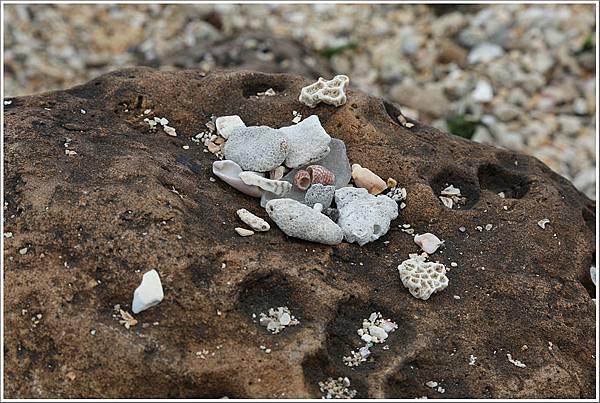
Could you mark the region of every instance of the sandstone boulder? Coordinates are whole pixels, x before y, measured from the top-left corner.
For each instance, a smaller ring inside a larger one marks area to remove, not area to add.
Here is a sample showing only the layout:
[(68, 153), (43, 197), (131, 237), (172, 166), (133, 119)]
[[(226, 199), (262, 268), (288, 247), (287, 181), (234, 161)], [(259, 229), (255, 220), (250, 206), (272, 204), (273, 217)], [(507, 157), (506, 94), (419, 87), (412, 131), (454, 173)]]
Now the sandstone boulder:
[[(398, 107), (349, 88), (347, 103), (339, 108), (321, 104), (312, 110), (298, 102), (299, 90), (313, 81), (298, 76), (241, 71), (204, 74), (195, 70), (160, 72), (146, 67), (113, 72), (71, 89), (12, 99), (4, 108), (4, 232), (4, 278), (4, 390), (6, 398), (320, 398), (319, 381), (347, 376), (360, 398), (593, 398), (595, 394), (595, 307), (589, 271), (595, 256), (595, 204), (535, 158), (467, 141), (413, 121), (410, 129), (397, 123)], [(267, 219), (256, 199), (236, 191), (220, 180), (211, 182), (213, 155), (191, 140), (213, 116), (239, 115), (248, 126), (282, 127), (291, 124), (294, 109), (304, 115), (317, 114), (328, 134), (345, 141), (350, 161), (396, 179), (408, 192), (406, 205), (385, 236), (364, 246), (344, 243), (331, 247), (288, 238), (278, 229), (241, 238), (233, 229), (240, 225), (235, 211), (244, 207)], [(401, 283), (397, 266), (419, 248), (398, 225), (407, 223), (418, 233), (432, 232), (446, 241), (430, 259), (448, 267), (449, 287), (425, 301), (414, 298)], [(356, 331), (373, 311), (397, 323), (399, 328), (358, 367), (346, 367), (341, 358), (362, 345)], [(115, 307), (131, 313), (131, 297), (144, 272), (158, 270), (165, 295), (161, 303), (124, 321)], [(259, 314), (286, 306), (300, 323), (273, 335), (258, 323)], [(467, 198), (461, 209), (447, 209), (437, 196), (451, 183)], [(178, 137), (148, 127), (145, 117), (166, 117)], [(536, 224), (545, 217), (551, 221), (544, 230)], [(276, 96), (255, 96), (273, 87)]]

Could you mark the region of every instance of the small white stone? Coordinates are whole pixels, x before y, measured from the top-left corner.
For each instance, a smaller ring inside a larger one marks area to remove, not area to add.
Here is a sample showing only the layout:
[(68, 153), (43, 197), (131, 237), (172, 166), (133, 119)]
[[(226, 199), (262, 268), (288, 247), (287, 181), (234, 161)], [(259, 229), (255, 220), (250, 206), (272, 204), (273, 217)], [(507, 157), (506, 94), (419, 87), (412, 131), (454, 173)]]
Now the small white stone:
[(459, 265), (455, 262), (451, 262), (450, 264), (452, 267), (456, 267)]
[(362, 340), (367, 343), (371, 342), (373, 339), (373, 337), (371, 335), (367, 334), (363, 334), (361, 337)]
[(429, 381), (425, 383), (425, 385), (431, 388), (434, 388), (438, 386), (438, 383), (434, 381)]
[(28, 248), (26, 247), (22, 248), (19, 251), (19, 252), (21, 255), (25, 255), (28, 251)]
[(235, 230), (240, 236), (245, 237), (250, 236), (254, 234), (254, 231), (247, 229), (239, 227), (236, 227)]
[(176, 130), (172, 127), (165, 125), (164, 125), (163, 129), (169, 136), (176, 137), (177, 135)]
[(164, 296), (163, 290), (159, 275), (157, 271), (154, 269), (144, 274), (141, 284), (135, 289), (132, 305), (132, 312), (136, 314), (158, 304), (163, 300)]
[(537, 223), (540, 228), (545, 229), (546, 225), (550, 223), (550, 220), (546, 218), (544, 218)]
[(492, 101), (493, 97), (493, 89), (489, 81), (485, 80), (479, 80), (474, 90), (471, 95), (473, 100), (476, 102), (485, 103)]
[(379, 341), (383, 341), (387, 339), (388, 335), (385, 331), (385, 330), (377, 326), (369, 326), (369, 332), (371, 336), (376, 337)]
[(290, 324), (291, 320), (291, 316), (287, 313), (283, 313), (280, 317), (279, 320), (280, 324), (284, 326), (286, 326)]
[(80, 113), (82, 114), (86, 114), (86, 111), (84, 109), (80, 109)]
[(190, 148), (189, 145), (184, 145), (181, 147), (185, 150), (188, 150)]

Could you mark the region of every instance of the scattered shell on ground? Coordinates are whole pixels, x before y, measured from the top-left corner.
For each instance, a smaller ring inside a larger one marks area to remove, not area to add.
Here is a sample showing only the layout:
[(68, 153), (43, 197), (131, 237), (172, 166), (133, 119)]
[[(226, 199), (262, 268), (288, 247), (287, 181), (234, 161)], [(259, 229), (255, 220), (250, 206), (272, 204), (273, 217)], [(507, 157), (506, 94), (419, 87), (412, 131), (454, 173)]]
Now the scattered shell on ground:
[(386, 182), (387, 187), (390, 188), (395, 188), (397, 185), (397, 181), (393, 178), (388, 178)]
[(236, 227), (235, 230), (239, 235), (243, 237), (250, 236), (254, 234), (254, 231), (239, 227)]
[(338, 225), (325, 215), (299, 202), (292, 199), (273, 199), (268, 202), (266, 206), (266, 210), (270, 217), (286, 235), (309, 241), (331, 245), (339, 244), (343, 240), (344, 234)]
[(243, 172), (240, 166), (231, 160), (214, 161), (212, 167), (214, 175), (239, 191), (253, 197), (261, 197), (263, 192), (258, 186), (250, 186), (243, 182), (239, 175)]
[(430, 233), (426, 233), (421, 235), (414, 235), (414, 242), (421, 247), (422, 250), (428, 254), (434, 254), (437, 250), (443, 243), (438, 237)]
[(316, 107), (321, 102), (338, 107), (346, 103), (347, 98), (345, 92), (345, 90), (349, 82), (349, 78), (344, 75), (337, 75), (331, 80), (326, 80), (320, 76), (318, 81), (308, 86), (302, 88), (299, 98), (300, 102), (312, 108)]
[(246, 127), (245, 123), (242, 120), (238, 115), (232, 115), (230, 116), (224, 116), (216, 118), (215, 122), (216, 130), (219, 135), (225, 139), (229, 139), (228, 138), (235, 128), (240, 127)]
[(352, 164), (352, 177), (356, 186), (367, 189), (370, 194), (377, 195), (379, 194), (387, 188), (387, 183), (381, 178), (370, 170), (365, 168), (358, 164)]
[(306, 168), (306, 171), (310, 174), (311, 184), (315, 184), (330, 185), (334, 184), (335, 180), (335, 175), (328, 169), (321, 165), (311, 165)]
[(152, 270), (144, 273), (140, 286), (138, 286), (134, 292), (132, 307), (132, 312), (136, 314), (160, 303), (163, 299), (164, 295), (160, 278), (156, 270)]
[(242, 209), (237, 210), (237, 214), (240, 219), (246, 224), (256, 231), (262, 232), (270, 230), (270, 225), (263, 219), (255, 215), (247, 210), (242, 208)]
[(273, 193), (279, 196), (283, 196), (288, 193), (292, 186), (289, 182), (285, 181), (275, 180), (268, 179), (261, 176), (254, 172), (246, 171), (239, 174), (240, 179), (247, 185), (253, 186), (257, 186), (262, 189), (269, 192)]
[(319, 160), (326, 156), (330, 151), (329, 145), (331, 141), (331, 137), (327, 133), (322, 126), (317, 115), (312, 115), (295, 125), (280, 128), (279, 130), (285, 134), (286, 139), (288, 146), (288, 153), (285, 162), (286, 167), (295, 168), (309, 164)]
[(300, 189), (304, 190), (308, 189), (311, 184), (311, 180), (309, 172), (305, 170), (298, 170), (295, 175), (293, 179), (294, 185)]

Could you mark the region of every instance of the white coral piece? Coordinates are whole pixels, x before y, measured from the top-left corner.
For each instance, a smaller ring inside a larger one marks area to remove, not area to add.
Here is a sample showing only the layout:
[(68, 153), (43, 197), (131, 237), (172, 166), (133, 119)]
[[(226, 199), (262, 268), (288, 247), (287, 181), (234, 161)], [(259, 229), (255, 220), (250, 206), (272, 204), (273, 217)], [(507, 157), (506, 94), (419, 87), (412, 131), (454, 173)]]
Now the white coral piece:
[(216, 118), (215, 122), (215, 126), (218, 134), (225, 139), (229, 139), (228, 138), (235, 128), (240, 127), (246, 127), (245, 123), (242, 120), (238, 115), (232, 115), (230, 116), (224, 116)]
[(324, 78), (320, 77), (317, 82), (303, 88), (302, 88), (299, 101), (312, 108), (316, 107), (321, 102), (338, 107), (346, 103), (347, 98), (346, 97), (345, 90), (349, 82), (349, 78), (344, 75), (337, 75), (331, 80), (325, 80)]
[(261, 232), (267, 231), (270, 229), (270, 225), (263, 219), (255, 215), (247, 210), (242, 208), (243, 209), (238, 209), (236, 213), (240, 219), (254, 230)]
[(410, 254), (408, 259), (402, 262), (398, 267), (402, 283), (407, 288), (414, 297), (426, 300), (434, 293), (444, 290), (448, 285), (448, 279), (446, 276), (446, 269), (443, 264), (435, 262), (427, 262), (426, 257), (415, 254)]
[(331, 245), (335, 245), (342, 242), (344, 234), (337, 224), (328, 217), (318, 211), (303, 204), (295, 200), (294, 199), (274, 199), (269, 201), (266, 205), (266, 210), (270, 217), (286, 235), (313, 242)]
[(383, 195), (375, 196), (368, 193), (367, 189), (361, 188), (345, 187), (335, 191), (335, 199), (339, 214), (338, 224), (343, 230), (346, 241), (351, 243), (355, 242), (362, 246), (367, 243), (374, 241), (386, 234), (389, 229), (391, 220), (397, 218), (398, 214), (398, 204), (387, 196)]
[(280, 128), (279, 130), (284, 133), (288, 146), (288, 153), (285, 161), (285, 165), (290, 168), (294, 168), (309, 164), (323, 158), (329, 154), (331, 138), (322, 126), (317, 115), (312, 115), (295, 125)]
[(225, 159), (234, 161), (245, 171), (267, 172), (276, 168), (282, 164), (286, 157), (288, 152), (288, 146), (284, 134), (280, 131), (267, 126), (253, 126), (249, 127), (237, 127), (233, 130), (223, 148)]

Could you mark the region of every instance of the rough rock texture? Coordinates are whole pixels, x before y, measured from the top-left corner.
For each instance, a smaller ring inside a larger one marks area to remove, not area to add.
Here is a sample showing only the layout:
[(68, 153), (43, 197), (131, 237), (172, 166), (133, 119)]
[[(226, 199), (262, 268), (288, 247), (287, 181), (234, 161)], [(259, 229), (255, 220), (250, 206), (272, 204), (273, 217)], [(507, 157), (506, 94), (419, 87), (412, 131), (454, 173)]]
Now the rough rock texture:
[[(5, 107), (5, 227), (4, 272), (4, 385), (7, 398), (320, 397), (317, 383), (330, 377), (348, 376), (359, 397), (593, 398), (595, 394), (595, 310), (589, 273), (595, 250), (595, 204), (536, 159), (460, 139), (415, 122), (410, 130), (399, 125), (395, 118), (401, 111), (391, 104), (349, 89), (347, 103), (338, 109), (323, 104), (311, 110), (297, 102), (299, 91), (313, 80), (292, 76), (245, 72), (201, 74), (197, 71), (161, 72), (146, 68), (117, 71), (70, 90), (14, 99)], [(235, 234), (237, 208), (255, 209), (259, 201), (238, 192), (222, 181), (209, 182), (214, 156), (189, 140), (214, 116), (237, 114), (249, 125), (287, 126), (293, 111), (317, 114), (329, 135), (345, 140), (350, 160), (394, 178), (408, 190), (407, 205), (384, 238), (362, 247), (345, 243), (332, 247), (286, 238), (279, 229), (245, 238)], [(410, 223), (417, 233), (432, 232), (445, 240), (445, 248), (434, 256), (447, 266), (453, 260), (459, 265), (449, 271), (449, 287), (428, 301), (417, 300), (402, 286), (396, 267), (419, 247), (395, 224)], [(400, 325), (387, 341), (390, 350), (375, 350), (372, 361), (353, 369), (343, 365), (342, 357), (360, 346), (355, 330), (376, 310)], [(115, 303), (130, 312), (130, 300), (143, 272), (155, 268), (160, 274), (165, 296), (160, 304), (135, 316), (139, 323), (128, 330), (111, 316)], [(273, 336), (251, 316), (278, 306), (287, 306), (301, 323)], [(437, 196), (449, 184), (459, 187), (468, 200), (461, 210), (446, 209)], [(179, 136), (150, 131), (141, 114), (151, 108), (153, 116), (167, 117)], [(278, 93), (272, 97), (249, 97), (272, 86)], [(436, 380), (446, 391), (442, 394), (424, 384)], [(527, 367), (518, 368), (505, 357), (509, 353)], [(536, 223), (544, 217), (551, 221), (544, 231)], [(69, 148), (78, 155), (65, 155), (65, 138)], [(260, 350), (260, 344), (272, 349), (270, 355)], [(469, 365), (469, 355), (477, 356), (475, 365)], [(493, 223), (490, 231), (475, 228)]]

